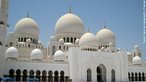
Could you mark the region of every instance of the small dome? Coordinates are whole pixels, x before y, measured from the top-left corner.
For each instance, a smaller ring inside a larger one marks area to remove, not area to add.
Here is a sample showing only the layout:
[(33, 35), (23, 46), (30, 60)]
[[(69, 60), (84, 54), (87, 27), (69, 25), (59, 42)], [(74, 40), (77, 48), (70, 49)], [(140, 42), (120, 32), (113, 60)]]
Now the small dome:
[(132, 61), (133, 61), (133, 64), (141, 64), (142, 62), (142, 60), (139, 56), (135, 56)]
[(79, 17), (71, 13), (68, 13), (66, 14), (59, 18), (59, 19), (56, 24), (55, 29), (55, 34), (66, 33), (74, 33), (83, 34), (84, 32), (84, 27), (83, 23)]
[(10, 47), (6, 50), (5, 55), (6, 53), (6, 58), (18, 58), (19, 54), (18, 56), (18, 50), (14, 47)]
[(16, 23), (15, 28), (15, 33), (23, 33), (37, 35), (38, 37), (39, 33), (39, 29), (37, 24), (33, 19), (29, 18), (24, 18), (20, 20)]
[(109, 44), (109, 47), (114, 47), (114, 45), (111, 41)]
[(100, 30), (96, 35), (96, 37), (99, 43), (108, 43), (108, 45), (111, 41), (114, 45), (115, 43), (115, 38), (116, 40), (114, 33), (110, 30), (106, 28), (104, 28)]
[(36, 60), (34, 59), (38, 60), (42, 60), (43, 58), (43, 54), (41, 50), (39, 49), (34, 49), (31, 53), (30, 58)]
[(78, 44), (80, 39), (76, 39), (75, 43)]
[(64, 43), (64, 39), (62, 37), (60, 40), (59, 38), (59, 43), (62, 44)]
[(37, 44), (42, 45), (42, 42), (40, 41), (37, 42), (39, 43)]
[(134, 45), (134, 48), (139, 48), (138, 45)]
[(98, 43), (97, 44), (97, 40), (94, 34), (88, 32), (83, 35), (82, 36), (79, 41), (79, 45), (80, 47), (84, 46), (88, 46), (97, 47)]
[(60, 50), (59, 50), (55, 52), (54, 56), (54, 60), (62, 60), (60, 61), (65, 60), (65, 54)]
[(30, 38), (26, 40), (27, 43), (31, 43), (31, 39)]

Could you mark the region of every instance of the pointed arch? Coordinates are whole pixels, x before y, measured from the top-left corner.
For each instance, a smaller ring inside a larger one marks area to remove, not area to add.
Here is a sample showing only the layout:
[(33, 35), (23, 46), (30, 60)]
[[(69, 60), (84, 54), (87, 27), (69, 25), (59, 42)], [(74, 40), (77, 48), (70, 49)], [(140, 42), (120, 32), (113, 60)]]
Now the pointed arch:
[(96, 72), (97, 70), (97, 82), (106, 82), (106, 67), (102, 64), (101, 64), (97, 67)]
[(92, 72), (90, 68), (88, 69), (87, 70), (87, 82), (92, 82)]
[(111, 71), (111, 82), (116, 82), (115, 79), (115, 70), (113, 68)]
[(27, 80), (27, 76), (28, 72), (25, 68), (23, 71), (22, 81), (26, 81)]
[(60, 82), (64, 82), (64, 71), (61, 71), (60, 74)]
[(0, 42), (0, 46), (2, 46), (3, 45), (1, 41)]
[(58, 82), (59, 81), (58, 76), (59, 78), (58, 73), (58, 71), (55, 71), (54, 74), (55, 75), (54, 78), (54, 82)]
[(22, 70), (18, 69), (16, 71), (16, 81), (21, 81), (21, 71)]
[(53, 72), (50, 70), (48, 73), (48, 82), (53, 82)]

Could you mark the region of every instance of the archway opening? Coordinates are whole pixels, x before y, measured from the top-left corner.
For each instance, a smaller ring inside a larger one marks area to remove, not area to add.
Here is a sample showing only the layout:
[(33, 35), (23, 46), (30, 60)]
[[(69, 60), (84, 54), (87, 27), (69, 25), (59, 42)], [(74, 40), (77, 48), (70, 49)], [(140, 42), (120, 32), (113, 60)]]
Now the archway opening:
[(15, 73), (14, 69), (10, 69), (9, 72), (9, 76), (10, 78), (14, 78), (14, 71)]
[(60, 74), (60, 82), (64, 82), (64, 71), (61, 71)]
[(40, 82), (40, 74), (41, 74), (40, 70), (37, 70), (36, 73), (36, 77)]
[(29, 78), (32, 79), (34, 78), (34, 72), (35, 71), (31, 70), (29, 72)]
[(43, 70), (42, 73), (42, 81), (45, 82), (47, 78), (46, 77), (47, 73), (46, 70)]
[(16, 71), (16, 81), (21, 81), (21, 70), (19, 69), (17, 70)]
[(55, 75), (54, 78), (54, 82), (58, 82), (59, 81), (58, 78), (58, 71), (55, 71), (54, 74)]
[(28, 71), (26, 70), (27, 69), (23, 70), (23, 73), (22, 80), (25, 81), (27, 80), (27, 75)]
[(48, 73), (48, 82), (53, 82), (53, 73), (54, 72), (50, 71)]
[(97, 67), (96, 72), (97, 70), (97, 82), (106, 82), (106, 69), (104, 65), (102, 64), (101, 64)]

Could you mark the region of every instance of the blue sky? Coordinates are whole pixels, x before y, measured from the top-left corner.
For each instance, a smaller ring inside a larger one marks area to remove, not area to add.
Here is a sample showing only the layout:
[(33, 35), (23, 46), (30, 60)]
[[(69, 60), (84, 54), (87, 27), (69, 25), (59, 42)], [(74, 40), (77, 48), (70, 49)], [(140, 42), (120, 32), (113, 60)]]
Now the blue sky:
[(80, 17), (84, 23), (84, 25), (87, 32), (88, 27), (89, 28), (91, 32), (95, 34), (104, 26), (104, 22), (106, 23), (106, 27), (110, 29), (115, 33), (116, 37), (116, 43), (117, 47), (122, 49), (125, 50), (132, 50), (134, 45), (137, 44), (139, 45), (143, 52), (143, 56), (146, 61), (146, 45), (143, 44), (143, 0), (9, 0), (9, 13), (8, 22), (10, 26), (8, 29), (9, 32), (14, 31), (15, 24), (22, 18), (25, 17), (28, 11), (30, 12), (30, 17), (32, 18), (38, 23), (40, 31), (40, 35), (39, 37), (46, 47), (47, 47), (50, 36), (54, 34), (54, 31), (55, 25), (57, 21), (60, 17), (68, 12), (68, 9), (70, 5), (72, 9), (72, 12)]

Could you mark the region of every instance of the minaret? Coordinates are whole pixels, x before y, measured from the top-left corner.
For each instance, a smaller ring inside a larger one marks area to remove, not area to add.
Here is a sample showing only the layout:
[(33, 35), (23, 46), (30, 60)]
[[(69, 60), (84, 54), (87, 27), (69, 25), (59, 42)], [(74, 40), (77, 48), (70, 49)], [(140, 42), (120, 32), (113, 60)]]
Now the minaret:
[(0, 0), (0, 45), (3, 45), (4, 47), (6, 40), (7, 26), (8, 10), (8, 0)]
[(0, 69), (0, 77), (3, 77), (4, 67), (5, 69), (4, 65), (5, 67), (5, 56), (6, 46), (5, 48), (6, 43), (6, 39), (7, 29), (7, 25), (8, 11), (8, 0), (0, 0), (0, 66), (1, 64)]

